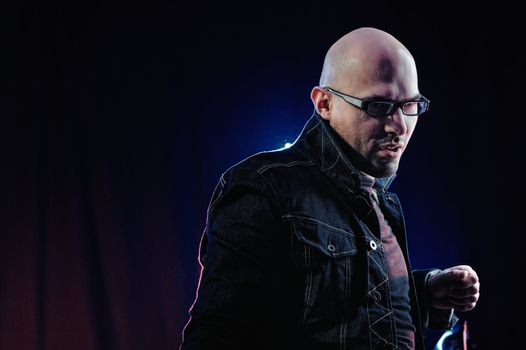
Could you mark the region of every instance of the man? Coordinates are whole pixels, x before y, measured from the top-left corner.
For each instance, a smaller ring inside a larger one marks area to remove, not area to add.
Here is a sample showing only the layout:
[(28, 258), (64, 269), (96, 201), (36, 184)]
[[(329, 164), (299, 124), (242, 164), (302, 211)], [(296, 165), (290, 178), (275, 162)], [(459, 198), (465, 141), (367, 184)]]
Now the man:
[(191, 319), (185, 328), (182, 349), (423, 349), (423, 327), (429, 326), (448, 328), (457, 320), (452, 310), (465, 311), (474, 308), (479, 296), (478, 276), (470, 266), (462, 265), (443, 270), (412, 271), (409, 262), (403, 216), (397, 196), (387, 191), (416, 125), (419, 116), (427, 110), (430, 101), (419, 93), (416, 66), (410, 52), (390, 34), (373, 28), (360, 28), (349, 33), (334, 43), (326, 55), (319, 86), (313, 88), (311, 94), (315, 112), (292, 147), (276, 151), (259, 153), (230, 168), (220, 179), (209, 206), (206, 228), (201, 242), (200, 261), (203, 267), (196, 299), (191, 309)]

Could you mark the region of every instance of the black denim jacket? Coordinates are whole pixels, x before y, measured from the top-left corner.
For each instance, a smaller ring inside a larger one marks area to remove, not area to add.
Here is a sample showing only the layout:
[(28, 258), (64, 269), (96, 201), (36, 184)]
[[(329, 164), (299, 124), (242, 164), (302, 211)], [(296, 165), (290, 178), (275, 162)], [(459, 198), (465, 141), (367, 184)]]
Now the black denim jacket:
[[(386, 274), (382, 243), (378, 235), (378, 223), (367, 196), (360, 188), (360, 176), (340, 147), (330, 128), (316, 112), (308, 121), (298, 139), (290, 148), (256, 154), (235, 165), (222, 175), (210, 202), (205, 230), (200, 247), (200, 262), (203, 268), (195, 301), (190, 311), (191, 317), (184, 331), (183, 349), (396, 349), (394, 322), (389, 293), (389, 281)], [(423, 349), (423, 327), (428, 325), (428, 310), (424, 287), (426, 276), (432, 270), (422, 270), (409, 273), (411, 316), (416, 329), (415, 340), (417, 349)], [(387, 191), (389, 180), (376, 184), (380, 206), (400, 245), (410, 272), (403, 214), (397, 196)], [(433, 326), (447, 328), (455, 321), (449, 312), (444, 321)]]

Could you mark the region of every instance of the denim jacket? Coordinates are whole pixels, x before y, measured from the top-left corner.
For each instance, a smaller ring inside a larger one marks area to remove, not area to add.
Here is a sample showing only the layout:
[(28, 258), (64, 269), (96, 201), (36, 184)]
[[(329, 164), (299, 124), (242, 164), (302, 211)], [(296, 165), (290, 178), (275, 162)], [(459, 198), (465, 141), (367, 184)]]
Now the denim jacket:
[[(182, 349), (393, 349), (397, 348), (383, 248), (379, 237), (377, 216), (372, 214), (370, 199), (360, 188), (360, 176), (340, 147), (330, 127), (318, 114), (314, 113), (293, 145), (287, 149), (258, 153), (231, 167), (220, 178), (209, 205), (206, 226), (200, 245), (201, 275), (195, 301), (190, 310), (191, 317), (185, 328)], [(431, 270), (412, 271), (409, 262), (403, 213), (397, 196), (387, 191), (391, 179), (383, 179), (376, 184), (379, 204), (403, 251), (409, 274), (411, 317), (416, 330), (415, 337), (416, 349), (423, 349), (423, 327), (427, 326), (430, 314), (424, 285)], [(435, 322), (434, 327), (448, 328), (455, 321), (449, 312), (443, 322)]]

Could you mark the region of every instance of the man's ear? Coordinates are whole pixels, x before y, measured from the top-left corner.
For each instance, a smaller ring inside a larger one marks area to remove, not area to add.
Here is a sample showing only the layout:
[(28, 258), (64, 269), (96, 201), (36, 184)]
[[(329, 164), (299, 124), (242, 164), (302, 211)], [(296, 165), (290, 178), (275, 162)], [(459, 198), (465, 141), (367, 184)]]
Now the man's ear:
[(331, 109), (331, 100), (329, 94), (327, 90), (319, 86), (315, 86), (312, 90), (310, 95), (314, 105), (316, 112), (324, 119), (330, 121)]

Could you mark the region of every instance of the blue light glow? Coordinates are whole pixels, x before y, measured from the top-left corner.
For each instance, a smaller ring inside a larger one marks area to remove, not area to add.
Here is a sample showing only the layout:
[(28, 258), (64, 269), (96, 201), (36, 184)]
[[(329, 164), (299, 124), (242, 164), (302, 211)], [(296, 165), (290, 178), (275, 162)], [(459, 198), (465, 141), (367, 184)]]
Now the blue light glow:
[(444, 342), (448, 336), (452, 335), (454, 333), (451, 331), (446, 331), (441, 337), (438, 341), (434, 350), (444, 350)]

